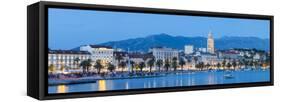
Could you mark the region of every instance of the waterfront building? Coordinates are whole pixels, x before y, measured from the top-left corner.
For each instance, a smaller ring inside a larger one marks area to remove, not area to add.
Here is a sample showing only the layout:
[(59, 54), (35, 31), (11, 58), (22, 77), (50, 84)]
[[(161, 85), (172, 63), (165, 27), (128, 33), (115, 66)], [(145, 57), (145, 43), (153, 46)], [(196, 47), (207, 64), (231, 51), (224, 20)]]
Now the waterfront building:
[(176, 57), (178, 60), (179, 55), (179, 51), (175, 49), (163, 47), (153, 47), (155, 48), (151, 48), (150, 51), (151, 51), (153, 56), (154, 56), (156, 61), (159, 60), (165, 61), (166, 59), (171, 60), (172, 60), (172, 58)]
[(48, 64), (49, 68), (51, 65), (55, 68), (55, 72), (61, 70), (62, 68), (65, 69), (71, 69), (80, 68), (79, 65), (80, 62), (84, 60), (86, 60), (90, 58), (90, 53), (86, 51), (81, 51), (65, 50), (49, 50), (48, 55)]
[(93, 64), (96, 64), (94, 63), (98, 60), (100, 60), (102, 65), (105, 66), (106, 66), (106, 64), (110, 63), (114, 63), (114, 59), (113, 54), (114, 50), (113, 48), (109, 46), (97, 45), (82, 45), (81, 47), (80, 45), (80, 50), (83, 51), (88, 51), (91, 55), (91, 59)]
[(114, 51), (113, 54), (114, 58), (116, 61), (116, 63), (119, 59), (120, 63), (122, 61), (126, 61), (128, 58), (128, 52), (120, 51)]
[(240, 52), (233, 50), (226, 50), (228, 51), (224, 51), (220, 52), (219, 57), (222, 59), (238, 59), (240, 56), (241, 58), (241, 56)]
[(241, 56), (245, 56), (247, 54), (243, 51), (240, 51), (239, 54)]
[[(151, 54), (153, 53), (144, 53), (146, 54), (142, 53), (134, 52), (135, 53), (130, 53), (128, 54), (130, 62), (130, 63), (127, 64), (132, 64), (128, 66), (132, 67), (133, 63), (134, 65), (138, 65), (143, 62), (146, 64), (146, 67), (143, 68), (143, 70), (148, 70), (148, 65), (147, 64), (150, 59), (154, 58), (155, 57)], [(133, 69), (129, 68), (131, 69), (128, 68), (128, 70), (132, 71), (131, 70)]]
[(207, 51), (207, 49), (205, 48), (198, 48), (198, 51), (201, 52), (206, 53)]
[(129, 57), (132, 62), (133, 60), (133, 62), (138, 64), (142, 62), (148, 63), (147, 62), (151, 59), (155, 57), (151, 54), (153, 53), (145, 53), (147, 54), (139, 53), (129, 53)]
[(209, 63), (207, 64), (213, 65), (217, 64), (219, 61), (219, 60), (216, 54), (206, 53), (201, 53), (200, 58), (201, 56), (201, 61), (205, 63), (205, 64)]
[(245, 54), (247, 57), (251, 57), (252, 55), (250, 51), (246, 51)]
[(120, 51), (114, 51), (113, 54), (114, 58), (114, 62), (113, 63), (116, 67), (117, 69), (115, 70), (120, 71), (123, 69), (119, 67), (119, 65), (122, 61), (123, 62), (127, 63), (128, 58), (129, 60), (128, 56), (128, 52)]
[(261, 58), (260, 54), (257, 53), (253, 56), (253, 60), (257, 60), (256, 61), (261, 59)]
[(188, 54), (192, 54), (194, 52), (194, 48), (193, 45), (185, 45), (184, 48), (184, 53), (188, 55)]
[(201, 52), (202, 54), (203, 52), (196, 51), (198, 52), (193, 53), (193, 56), (201, 56)]
[(214, 41), (214, 39), (211, 32), (209, 32), (207, 42), (207, 52), (208, 52), (212, 54), (216, 53), (215, 52)]

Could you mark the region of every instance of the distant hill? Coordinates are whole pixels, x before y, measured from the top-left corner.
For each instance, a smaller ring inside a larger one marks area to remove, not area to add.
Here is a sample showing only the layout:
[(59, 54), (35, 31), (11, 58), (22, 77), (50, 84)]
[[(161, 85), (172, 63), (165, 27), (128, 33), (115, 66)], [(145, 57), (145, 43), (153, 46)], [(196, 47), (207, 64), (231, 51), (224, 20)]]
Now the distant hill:
[(221, 49), (238, 48), (255, 48), (260, 50), (264, 50), (268, 51), (270, 47), (269, 48), (270, 44), (270, 43), (269, 39), (262, 39), (255, 37), (223, 37), (219, 39), (215, 39), (216, 48)]
[[(104, 43), (98, 44), (101, 45), (111, 46), (114, 47), (124, 49), (130, 48), (131, 51), (148, 51), (149, 48), (159, 46), (163, 46), (177, 49), (182, 50), (184, 49), (184, 45), (194, 45), (195, 48), (202, 47), (206, 47), (207, 45), (207, 38), (203, 37), (191, 37), (175, 36), (171, 36), (167, 34), (156, 34), (158, 35), (153, 35), (145, 37), (116, 41), (112, 41)], [(254, 48), (262, 50), (269, 50), (269, 39), (262, 39), (255, 37), (221, 37), (223, 38), (215, 39), (215, 48), (218, 49), (243, 48)]]

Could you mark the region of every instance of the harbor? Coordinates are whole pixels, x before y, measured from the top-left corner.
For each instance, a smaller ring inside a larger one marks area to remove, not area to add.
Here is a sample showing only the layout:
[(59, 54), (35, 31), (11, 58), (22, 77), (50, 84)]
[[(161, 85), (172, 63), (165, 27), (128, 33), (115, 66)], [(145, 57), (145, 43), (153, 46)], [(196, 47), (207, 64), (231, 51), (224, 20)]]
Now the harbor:
[[(225, 71), (204, 71), (180, 73), (170, 73), (165, 75), (167, 76), (158, 77), (136, 78), (112, 79), (100, 80), (96, 80), (96, 82), (73, 84), (50, 85), (49, 84), (48, 91), (48, 92), (53, 93), (60, 93), (83, 92), (94, 92), (98, 91), (121, 90), (135, 89), (152, 88), (175, 87), (189, 86), (206, 85), (228, 84), (239, 83), (260, 82), (264, 82), (270, 80), (270, 78), (269, 69), (258, 69), (254, 70), (238, 70), (229, 72)], [(227, 76), (227, 75), (231, 75), (232, 77)]]

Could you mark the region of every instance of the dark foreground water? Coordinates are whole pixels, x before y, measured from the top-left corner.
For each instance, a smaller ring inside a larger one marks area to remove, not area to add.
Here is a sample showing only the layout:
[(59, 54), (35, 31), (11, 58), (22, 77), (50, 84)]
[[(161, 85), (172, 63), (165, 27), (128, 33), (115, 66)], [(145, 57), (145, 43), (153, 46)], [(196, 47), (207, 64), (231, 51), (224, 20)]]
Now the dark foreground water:
[(148, 78), (128, 79), (106, 80), (100, 80), (95, 83), (78, 84), (66, 85), (49, 86), (48, 88), (48, 92), (51, 93), (58, 93), (79, 92), (96, 91), (117, 90), (131, 89), (148, 88), (170, 87), (181, 86), (207, 85), (220, 84), (235, 83), (256, 82), (260, 82), (269, 81), (270, 79), (270, 74), (269, 70), (252, 70), (248, 71), (234, 71), (229, 74), (229, 72), (221, 71), (216, 71), (210, 72), (212, 71), (198, 72), (183, 73), (171, 74), (166, 75), (168, 76), (160, 77)]

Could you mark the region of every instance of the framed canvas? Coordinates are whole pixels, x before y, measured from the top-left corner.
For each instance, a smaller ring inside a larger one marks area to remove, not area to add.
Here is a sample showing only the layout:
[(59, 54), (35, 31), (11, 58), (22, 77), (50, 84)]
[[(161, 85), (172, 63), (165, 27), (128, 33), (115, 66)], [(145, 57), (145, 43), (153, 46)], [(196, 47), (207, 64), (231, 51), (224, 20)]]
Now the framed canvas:
[(273, 85), (273, 16), (266, 15), (227, 13), (198, 11), (134, 7), (86, 4), (65, 3), (41, 1), (28, 6), (28, 58), (27, 95), (41, 100), (46, 99), (70, 98), (99, 96), (118, 95), (182, 91), (231, 88)]

